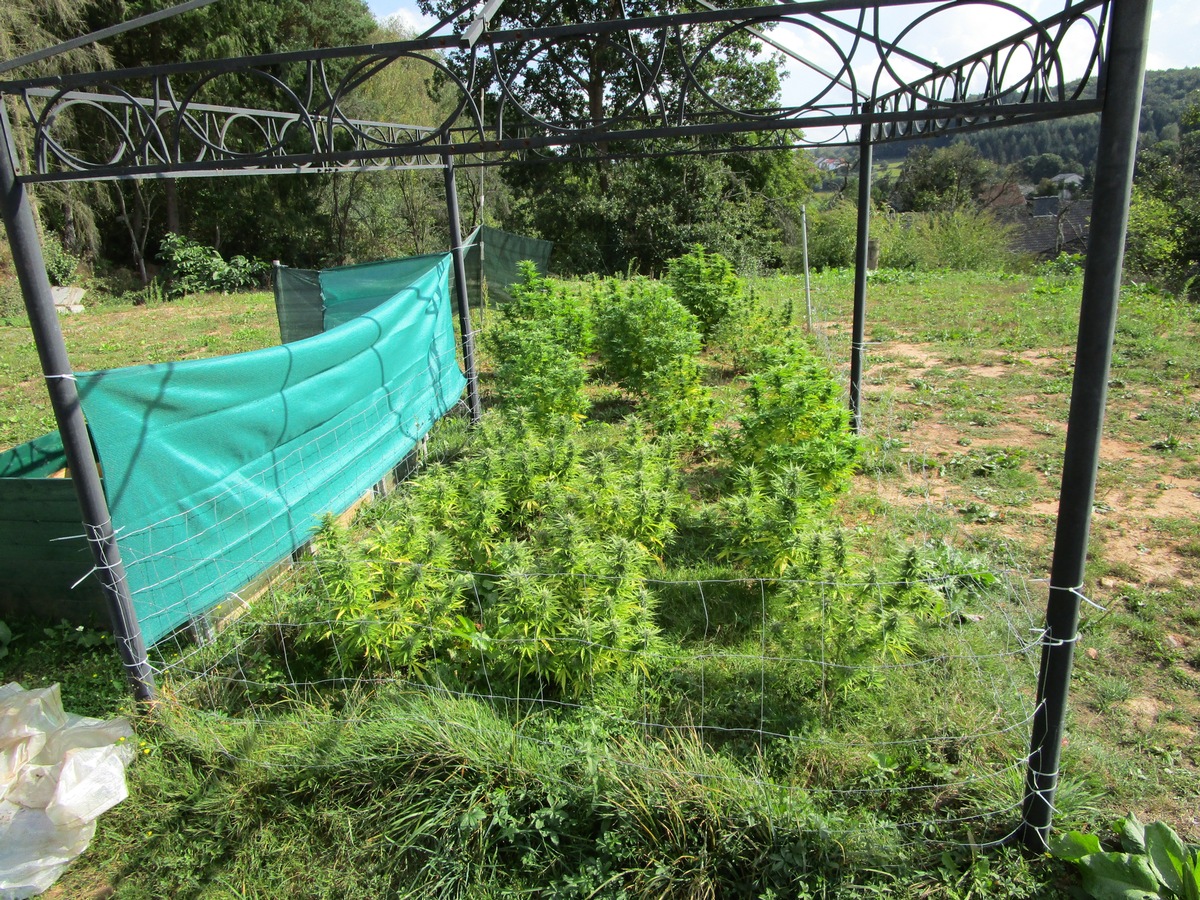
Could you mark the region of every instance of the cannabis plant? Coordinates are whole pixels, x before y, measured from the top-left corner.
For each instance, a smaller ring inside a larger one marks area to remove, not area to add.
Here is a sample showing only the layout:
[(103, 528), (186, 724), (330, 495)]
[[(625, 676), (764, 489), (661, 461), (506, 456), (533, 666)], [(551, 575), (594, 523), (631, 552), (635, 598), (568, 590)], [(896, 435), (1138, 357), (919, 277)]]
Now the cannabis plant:
[(738, 428), (725, 434), (726, 445), (735, 464), (752, 464), (772, 473), (793, 466), (806, 473), (825, 497), (831, 499), (846, 488), (859, 458), (860, 450), (858, 438), (850, 429), (850, 414), (828, 369), (802, 344), (794, 342), (771, 356), (765, 369), (751, 376), (745, 412), (738, 417)]
[(744, 286), (730, 262), (719, 253), (707, 254), (702, 246), (696, 244), (690, 252), (669, 262), (667, 280), (677, 300), (698, 319), (702, 339), (707, 343), (717, 327), (743, 300)]

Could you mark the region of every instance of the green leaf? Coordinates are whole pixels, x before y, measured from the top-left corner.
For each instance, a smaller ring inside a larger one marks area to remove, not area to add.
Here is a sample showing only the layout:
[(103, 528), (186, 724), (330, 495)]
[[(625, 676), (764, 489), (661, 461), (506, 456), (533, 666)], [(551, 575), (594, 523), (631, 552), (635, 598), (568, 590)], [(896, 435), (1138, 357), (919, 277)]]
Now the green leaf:
[(1115, 827), (1119, 834), (1125, 851), (1131, 853), (1145, 853), (1145, 828), (1132, 811), (1127, 818), (1117, 823)]
[(1145, 827), (1146, 854), (1159, 881), (1175, 894), (1182, 897), (1185, 891), (1184, 886), (1183, 871), (1188, 859), (1188, 853), (1177, 834), (1166, 823), (1156, 822)]
[(1052, 836), (1050, 843), (1050, 851), (1052, 855), (1060, 859), (1075, 862), (1088, 855), (1101, 852), (1101, 846), (1097, 835), (1074, 831), (1064, 834), (1057, 834)]
[(1194, 853), (1184, 866), (1182, 872), (1182, 878), (1184, 889), (1183, 894), (1184, 900), (1200, 900), (1200, 862)]
[(1156, 900), (1160, 897), (1158, 881), (1145, 857), (1135, 854), (1102, 852), (1090, 854), (1076, 861), (1082, 872), (1083, 887), (1094, 900)]

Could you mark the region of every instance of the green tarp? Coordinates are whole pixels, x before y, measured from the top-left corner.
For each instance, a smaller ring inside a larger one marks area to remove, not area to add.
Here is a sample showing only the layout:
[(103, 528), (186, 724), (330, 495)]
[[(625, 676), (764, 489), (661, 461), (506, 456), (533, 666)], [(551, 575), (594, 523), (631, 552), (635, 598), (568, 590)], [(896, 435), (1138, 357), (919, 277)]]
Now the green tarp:
[(547, 273), (553, 242), (517, 235), (484, 225), (476, 229), (468, 239), (469, 245), (465, 258), (468, 286), (468, 293), (475, 305), (479, 304), (482, 283), (487, 282), (489, 304), (504, 304), (510, 299), (507, 287), (520, 280), (518, 263), (524, 260), (532, 260), (543, 275)]
[[(275, 300), (282, 341), (288, 343), (319, 334), (371, 308), (389, 296), (394, 277), (402, 277), (405, 270), (419, 271), (432, 256), (417, 256), (317, 271), (276, 266), (274, 270)], [(487, 226), (479, 226), (466, 238), (464, 259), (470, 305), (480, 307), (483, 283), (487, 283), (489, 302), (501, 305), (511, 299), (507, 288), (520, 279), (518, 263), (530, 259), (544, 275), (547, 271), (553, 242), (520, 236)], [(458, 299), (452, 282), (451, 298)]]
[(72, 480), (57, 476), (68, 463), (58, 431), (0, 453), (0, 619), (34, 614), (52, 622), (65, 618), (76, 623), (95, 625), (105, 621), (105, 607), (96, 580), (87, 577), (95, 565), (81, 525), (82, 517)]
[[(449, 255), (359, 267), (365, 287), (357, 290), (339, 276), (323, 284), (341, 299), (328, 306), (370, 310), (322, 334), (264, 350), (232, 356), (77, 374), (80, 395), (103, 467), (109, 504), (142, 631), (150, 644), (219, 603), (283, 559), (310, 537), (321, 513), (345, 509), (397, 464), (460, 397), (466, 384), (457, 364), (448, 289)], [(390, 280), (390, 300), (379, 296)]]
[(67, 463), (65, 450), (58, 430), (29, 442), (0, 453), (0, 479), (17, 478), (27, 479), (36, 478), (45, 478), (56, 472), (65, 468)]
[(406, 284), (422, 277), (432, 263), (450, 259), (449, 254), (436, 254), (360, 264), (321, 271), (319, 277), (324, 303), (324, 330), (327, 331), (371, 310), (394, 295), (397, 285)]
[(318, 271), (275, 266), (273, 279), (277, 315), (282, 343), (289, 343), (322, 333), (324, 329), (324, 307)]

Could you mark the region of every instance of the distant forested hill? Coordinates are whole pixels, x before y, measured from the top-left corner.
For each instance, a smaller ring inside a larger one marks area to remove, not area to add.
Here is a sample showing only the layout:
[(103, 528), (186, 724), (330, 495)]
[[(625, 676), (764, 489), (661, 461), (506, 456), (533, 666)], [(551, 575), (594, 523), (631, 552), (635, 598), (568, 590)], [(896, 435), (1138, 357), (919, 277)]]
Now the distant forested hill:
[[(1089, 166), (1094, 164), (1100, 118), (1095, 114), (1066, 119), (995, 128), (965, 136), (965, 140), (975, 146), (985, 158), (1004, 164), (1017, 162), (1029, 156), (1052, 152), (1067, 161)], [(1165, 139), (1175, 139), (1177, 126), (1190, 94), (1200, 89), (1200, 67), (1147, 71), (1140, 128), (1143, 146)], [(903, 157), (915, 141), (881, 147), (877, 155), (889, 158)], [(950, 143), (950, 139), (939, 139), (938, 144)]]

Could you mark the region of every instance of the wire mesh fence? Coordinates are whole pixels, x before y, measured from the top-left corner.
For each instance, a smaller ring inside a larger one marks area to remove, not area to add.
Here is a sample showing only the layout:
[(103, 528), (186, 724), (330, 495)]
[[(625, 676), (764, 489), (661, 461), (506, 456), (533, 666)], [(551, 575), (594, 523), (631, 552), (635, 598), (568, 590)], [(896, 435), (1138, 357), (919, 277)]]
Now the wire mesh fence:
[[(776, 835), (793, 828), (843, 851), (904, 853), (1001, 843), (1014, 835), (1021, 816), (1039, 655), (1046, 640), (1038, 582), (1027, 571), (945, 550), (942, 528), (929, 526), (940, 501), (923, 466), (908, 467), (906, 533), (894, 537), (938, 557), (939, 565), (901, 573), (880, 563), (843, 576), (786, 577), (698, 569), (692, 578), (665, 564), (626, 596), (622, 577), (601, 569), (452, 567), (384, 555), (338, 570), (319, 541), (244, 595), (220, 632), (181, 631), (155, 648), (152, 659), (170, 726), (179, 738), (214, 745), (231, 766), (290, 778), (369, 778), (380, 767), (403, 766), (414, 782), (454, 765), (474, 793), (520, 782), (569, 793), (588, 780), (654, 796), (653, 818), (679, 814), (663, 795), (703, 796), (730, 815), (762, 816)], [(461, 404), (407, 463), (413, 468), (453, 465), (470, 438)], [(831, 368), (839, 368), (846, 341), (833, 286), (814, 291), (814, 340)], [(363, 607), (339, 606), (331, 600), (368, 569), (377, 583), (433, 585), (426, 596), (377, 596)], [(552, 595), (570, 598), (556, 609), (561, 625), (540, 630), (535, 616), (498, 603), (500, 595), (535, 604)], [(900, 439), (883, 399), (863, 420), (876, 450)], [(895, 473), (865, 467), (880, 492)], [(633, 603), (639, 614), (621, 620), (614, 607)], [(454, 597), (446, 606), (432, 596), (444, 588)], [(188, 548), (165, 548), (165, 563)]]

